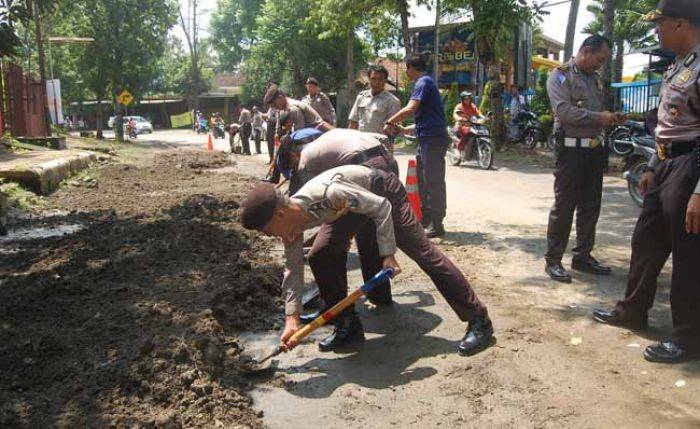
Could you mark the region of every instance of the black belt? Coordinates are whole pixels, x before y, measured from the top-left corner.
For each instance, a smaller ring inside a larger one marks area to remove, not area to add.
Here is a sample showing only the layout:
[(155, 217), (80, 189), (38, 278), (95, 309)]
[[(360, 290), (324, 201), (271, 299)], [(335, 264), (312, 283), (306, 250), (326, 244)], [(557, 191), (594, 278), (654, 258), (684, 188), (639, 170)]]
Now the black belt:
[(352, 164), (362, 164), (375, 157), (379, 156), (386, 157), (387, 152), (385, 148), (381, 145), (380, 145), (365, 150), (354, 155), (352, 159)]
[[(657, 143), (657, 156), (662, 160), (669, 158), (673, 158), (693, 152), (697, 148), (700, 143), (700, 138), (693, 140), (676, 140), (669, 142)], [(700, 166), (700, 155), (698, 160)]]

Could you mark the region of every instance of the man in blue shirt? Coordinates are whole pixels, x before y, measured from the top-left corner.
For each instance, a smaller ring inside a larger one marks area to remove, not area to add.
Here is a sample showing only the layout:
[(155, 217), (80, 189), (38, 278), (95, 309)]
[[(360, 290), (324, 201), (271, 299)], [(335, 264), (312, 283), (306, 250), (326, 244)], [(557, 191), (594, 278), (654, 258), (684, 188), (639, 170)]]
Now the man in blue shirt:
[(406, 59), (407, 75), (415, 84), (409, 103), (395, 115), (390, 118), (387, 122), (385, 131), (390, 134), (395, 134), (397, 130), (401, 130), (401, 122), (412, 114), (415, 119), (415, 130), (419, 145), (417, 152), (417, 164), (419, 187), (422, 203), (423, 222), (426, 227), (425, 231), (428, 237), (438, 237), (444, 235), (443, 221), (446, 211), (445, 155), (450, 141), (447, 132), (447, 124), (444, 112), (443, 102), (436, 84), (432, 78), (426, 73), (427, 66), (426, 61), (420, 54), (412, 54)]

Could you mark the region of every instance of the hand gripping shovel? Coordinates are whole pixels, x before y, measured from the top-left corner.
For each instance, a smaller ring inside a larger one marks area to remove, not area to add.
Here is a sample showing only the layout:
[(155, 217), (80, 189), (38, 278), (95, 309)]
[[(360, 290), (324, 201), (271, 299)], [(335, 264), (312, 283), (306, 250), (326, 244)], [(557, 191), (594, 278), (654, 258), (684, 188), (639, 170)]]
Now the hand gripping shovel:
[[(386, 268), (381, 271), (359, 288), (318, 317), (312, 322), (306, 325), (294, 334), (290, 340), (298, 343), (302, 340), (307, 337), (318, 328), (327, 323), (351, 305), (361, 297), (389, 279), (391, 278), (394, 270), (391, 268)], [(260, 366), (270, 359), (280, 354), (284, 351), (280, 346), (274, 351), (254, 364)]]

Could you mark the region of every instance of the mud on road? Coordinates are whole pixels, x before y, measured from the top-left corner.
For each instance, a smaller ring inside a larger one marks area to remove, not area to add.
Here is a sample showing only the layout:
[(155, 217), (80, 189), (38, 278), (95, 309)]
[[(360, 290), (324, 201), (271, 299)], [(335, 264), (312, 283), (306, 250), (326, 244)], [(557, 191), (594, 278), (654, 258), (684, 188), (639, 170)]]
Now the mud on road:
[(262, 413), (253, 409), (245, 391), (251, 386), (238, 364), (243, 346), (237, 338), (241, 331), (279, 329), (280, 288), (281, 269), (270, 257), (272, 241), (241, 229), (235, 222), (241, 194), (251, 186), (250, 179), (237, 175), (229, 159), (223, 155), (200, 152), (158, 153), (149, 167), (116, 164), (105, 167), (88, 187), (73, 182), (48, 198), (48, 210), (12, 224), (13, 229), (30, 228), (48, 232), (62, 226), (71, 235), (47, 237), (0, 242), (0, 427), (40, 428), (111, 427), (147, 428), (154, 427), (262, 427)]

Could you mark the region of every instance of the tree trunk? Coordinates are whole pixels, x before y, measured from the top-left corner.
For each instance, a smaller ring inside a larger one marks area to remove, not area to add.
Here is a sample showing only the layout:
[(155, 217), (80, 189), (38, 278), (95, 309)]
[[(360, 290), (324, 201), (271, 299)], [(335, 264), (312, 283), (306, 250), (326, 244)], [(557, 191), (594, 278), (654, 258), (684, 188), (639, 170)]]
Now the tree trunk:
[(354, 43), (355, 37), (354, 28), (348, 28), (346, 36), (347, 36), (346, 57), (346, 68), (347, 72), (346, 79), (347, 88), (351, 91), (355, 80), (354, 61)]
[[(614, 110), (612, 93), (611, 89), (612, 69), (612, 58), (607, 58), (601, 70), (603, 93), (606, 110), (612, 111)], [(614, 32), (614, 21), (615, 7), (614, 0), (605, 0), (603, 5), (604, 9), (603, 36), (609, 40), (613, 40)]]
[(623, 77), (624, 65), (624, 54), (625, 44), (624, 40), (617, 40), (615, 43), (616, 46), (615, 51), (615, 56), (613, 72), (613, 82), (621, 82)]
[(571, 3), (566, 32), (565, 41), (564, 58), (564, 62), (568, 61), (572, 57), (574, 48), (573, 44), (576, 32), (576, 27), (578, 12), (580, 4), (580, 0), (572, 0)]
[(97, 139), (103, 139), (103, 110), (101, 102), (103, 94), (98, 94), (97, 98), (96, 115), (96, 133)]
[[(45, 103), (48, 99), (46, 91), (46, 76), (45, 55), (42, 32), (41, 16), (38, 3), (36, 0), (32, 0), (27, 3), (31, 10), (35, 24), (36, 41), (37, 45), (39, 71)], [(48, 105), (44, 104), (42, 107), (44, 111), (44, 120), (46, 124), (46, 130), (47, 136), (51, 136), (51, 120), (50, 111)]]
[(405, 54), (407, 58), (411, 52), (411, 46), (409, 26), (409, 6), (407, 0), (397, 0), (399, 12), (401, 20), (402, 39), (403, 39)]
[(503, 89), (500, 80), (500, 64), (488, 64), (489, 76), (489, 80), (492, 82), (489, 97), (491, 110), (493, 114), (493, 120), (491, 126), (491, 138), (497, 150), (499, 150), (505, 145), (506, 139), (506, 130), (504, 108), (502, 98)]
[(440, 41), (440, 29), (441, 7), (441, 0), (436, 0), (436, 5), (435, 32), (434, 47), (433, 70), (433, 77), (436, 84), (438, 84), (439, 80), (439, 63)]

